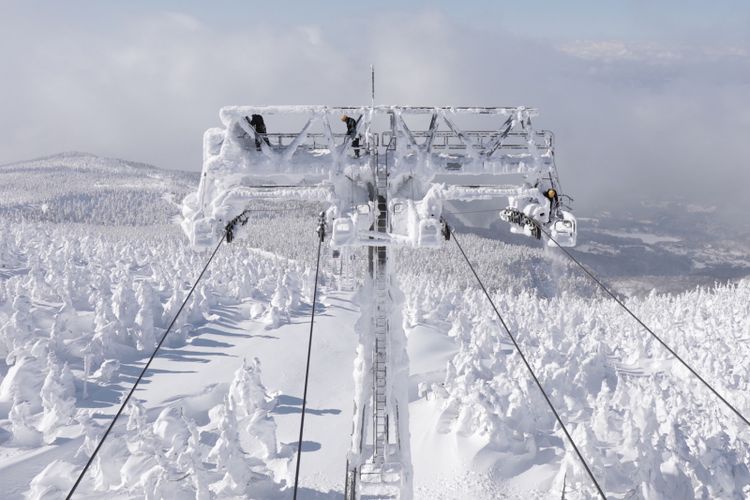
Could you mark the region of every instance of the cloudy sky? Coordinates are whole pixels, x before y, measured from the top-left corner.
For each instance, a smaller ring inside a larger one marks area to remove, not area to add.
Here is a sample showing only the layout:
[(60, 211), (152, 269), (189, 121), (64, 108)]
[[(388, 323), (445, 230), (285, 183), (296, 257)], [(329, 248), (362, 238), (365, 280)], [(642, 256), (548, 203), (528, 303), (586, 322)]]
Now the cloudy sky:
[(556, 132), (558, 165), (565, 187), (585, 209), (596, 209), (613, 198), (627, 198), (633, 193), (657, 196), (665, 191), (706, 204), (718, 203), (750, 210), (750, 204), (734, 186), (750, 186), (750, 4), (743, 0), (582, 1), (516, 2), (477, 1), (445, 2), (342, 2), (158, 1), (0, 1), (0, 164), (71, 150), (141, 161), (168, 168), (200, 170), (202, 131), (218, 124), (218, 108), (230, 104), (357, 104), (369, 102), (369, 64), (377, 68), (378, 103), (436, 105), (523, 105), (541, 108), (536, 125)]

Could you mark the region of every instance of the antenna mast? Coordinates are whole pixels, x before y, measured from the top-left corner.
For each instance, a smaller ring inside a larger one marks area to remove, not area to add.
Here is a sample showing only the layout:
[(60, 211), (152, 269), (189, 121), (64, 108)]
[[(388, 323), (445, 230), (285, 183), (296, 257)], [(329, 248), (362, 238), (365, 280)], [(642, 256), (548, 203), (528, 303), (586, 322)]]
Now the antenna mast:
[(374, 65), (370, 64), (371, 72), (371, 104), (372, 108), (374, 108), (375, 96), (375, 80)]

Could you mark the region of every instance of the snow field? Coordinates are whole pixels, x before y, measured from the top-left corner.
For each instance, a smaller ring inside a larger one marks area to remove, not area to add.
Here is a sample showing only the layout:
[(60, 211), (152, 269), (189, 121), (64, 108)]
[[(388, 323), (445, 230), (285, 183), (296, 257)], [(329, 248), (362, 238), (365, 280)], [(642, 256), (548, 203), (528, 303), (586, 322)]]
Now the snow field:
[[(0, 473), (5, 498), (63, 498), (123, 397), (208, 256), (188, 249), (179, 228), (165, 224), (176, 214), (158, 187), (148, 203), (118, 192), (142, 181), (143, 173), (119, 179), (130, 166), (113, 166), (109, 174), (118, 184), (97, 203), (47, 182), (43, 197), (19, 200), (0, 217)], [(286, 498), (296, 443), (316, 241), (314, 230), (319, 207), (292, 203), (287, 213), (255, 213), (235, 243), (221, 249), (139, 390), (78, 491), (81, 498)], [(464, 233), (457, 229), (459, 238), (596, 475), (610, 498), (745, 498), (750, 496), (750, 432), (625, 313), (569, 267), (556, 251), (508, 245)], [(398, 250), (393, 261), (405, 298), (404, 322), (411, 366), (408, 391), (415, 498), (431, 498), (593, 498), (592, 486), (451, 241), (441, 250)], [(303, 498), (340, 498), (350, 431), (358, 307), (349, 292), (336, 292), (342, 262), (324, 251), (322, 310), (317, 317), (302, 467)], [(627, 300), (627, 304), (745, 415), (750, 414), (748, 351), (750, 347), (750, 281)], [(350, 265), (362, 275), (365, 260), (356, 251)], [(121, 205), (107, 202), (109, 196), (125, 199)]]
[[(489, 279), (495, 301), (605, 491), (614, 498), (745, 498), (750, 490), (750, 450), (747, 427), (611, 300), (565, 292), (553, 298), (541, 297), (529, 290), (497, 289)], [(440, 484), (447, 467), (486, 473), (512, 490), (525, 489), (562, 493), (564, 478), (567, 497), (596, 497), (590, 480), (557, 427), (552, 415), (480, 290), (473, 288), (440, 290), (440, 282), (415, 274), (410, 277), (413, 292), (412, 322), (431, 323), (457, 341), (459, 351), (448, 361), (443, 380), (422, 382), (418, 390), (427, 400), (418, 402), (412, 417), (432, 418), (433, 424), (421, 439), (430, 444), (414, 457), (418, 465), (423, 457), (434, 467), (417, 467), (416, 484), (421, 484), (419, 470), (435, 472), (420, 485), (425, 493), (441, 495), (429, 486)], [(746, 281), (674, 295), (656, 295), (628, 301), (628, 305), (746, 415), (750, 407), (747, 358), (750, 321), (750, 283)], [(434, 442), (445, 442), (441, 435), (454, 436), (448, 442), (461, 464), (435, 459)]]
[[(0, 392), (2, 443), (6, 457), (23, 456), (28, 450), (85, 436), (76, 466), (79, 470), (103, 428), (95, 420), (106, 421), (121, 393), (132, 383), (141, 359), (151, 353), (158, 338), (176, 312), (207, 256), (185, 248), (174, 227), (146, 228), (138, 239), (114, 233), (100, 233), (88, 226), (4, 223), (1, 255), (5, 256), (4, 280), (0, 281), (1, 350), (5, 360)], [(189, 302), (165, 344), (175, 350), (192, 342), (196, 326), (219, 319), (216, 311), (252, 300), (243, 313), (257, 318), (262, 327), (274, 329), (289, 322), (296, 311), (307, 308), (312, 294), (312, 270), (289, 259), (235, 244), (220, 253)], [(107, 442), (101, 452), (105, 466), (94, 466), (91, 472), (95, 490), (141, 491), (144, 495), (172, 497), (193, 490), (167, 488), (182, 463), (203, 444), (188, 442), (188, 431), (179, 448), (162, 456), (157, 453), (155, 463), (130, 465), (153, 455), (155, 449), (172, 450), (175, 436), (161, 436), (160, 449), (148, 433), (144, 418), (128, 425), (137, 431), (126, 449)], [(248, 406), (249, 396), (238, 402), (231, 399), (232, 389), (226, 401), (217, 401), (212, 422), (219, 435), (235, 432), (249, 443), (242, 456), (261, 445), (263, 458), (276, 468), (273, 473), (263, 469), (253, 483), (257, 489), (266, 475), (279, 483), (287, 479), (285, 469), (272, 460), (290, 460), (290, 449), (276, 450), (273, 419), (267, 415), (274, 406), (273, 396), (264, 404), (254, 403), (262, 411), (253, 413)], [(263, 393), (259, 366), (252, 362), (235, 374), (235, 381), (246, 393)], [(220, 470), (245, 471), (235, 460), (231, 447), (211, 454)], [(214, 487), (217, 494), (244, 493), (245, 476), (221, 479)], [(60, 479), (48, 471), (49, 481), (42, 476), (30, 496), (56, 495)], [(169, 417), (189, 431), (195, 422), (186, 415)], [(195, 473), (192, 477), (196, 494), (210, 486)], [(233, 428), (245, 425), (247, 437)], [(104, 416), (93, 408), (105, 408)]]

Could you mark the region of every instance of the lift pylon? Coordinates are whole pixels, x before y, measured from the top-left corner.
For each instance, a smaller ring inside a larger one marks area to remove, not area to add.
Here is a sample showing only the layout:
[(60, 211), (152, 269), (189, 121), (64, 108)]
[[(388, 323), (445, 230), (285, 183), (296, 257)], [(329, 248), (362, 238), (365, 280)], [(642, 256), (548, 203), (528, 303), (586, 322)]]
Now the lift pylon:
[[(347, 107), (308, 106), (226, 107), (219, 114), (224, 127), (209, 129), (204, 136), (204, 164), (198, 191), (187, 196), (183, 204), (183, 227), (194, 246), (205, 247), (218, 241), (227, 223), (258, 200), (301, 200), (326, 202), (330, 205), (325, 214), (331, 246), (337, 253), (350, 247), (368, 247), (368, 271), (361, 294), (362, 317), (356, 326), (360, 337), (355, 362), (355, 400), (351, 448), (347, 457), (345, 498), (412, 498), (412, 479), (408, 419), (408, 358), (401, 318), (403, 299), (392, 270), (391, 247), (440, 248), (449, 233), (445, 228), (443, 205), (447, 202), (498, 202), (505, 198), (507, 206), (497, 216), (511, 225), (511, 231), (546, 240), (548, 245), (575, 246), (577, 225), (561, 191), (554, 156), (554, 138), (551, 132), (535, 130), (531, 124), (537, 110), (523, 107), (425, 107), (373, 106)], [(339, 121), (343, 114), (356, 119), (356, 127), (347, 133)], [(259, 128), (257, 114), (268, 121), (268, 127)], [(265, 132), (285, 128), (298, 132)]]

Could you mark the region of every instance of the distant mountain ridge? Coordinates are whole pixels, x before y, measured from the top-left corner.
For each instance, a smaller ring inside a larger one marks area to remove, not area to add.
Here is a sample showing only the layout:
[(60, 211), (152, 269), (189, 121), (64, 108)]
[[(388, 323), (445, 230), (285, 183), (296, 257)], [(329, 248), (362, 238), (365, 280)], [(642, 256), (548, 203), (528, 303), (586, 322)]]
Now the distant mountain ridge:
[(170, 223), (179, 212), (179, 205), (183, 197), (197, 186), (199, 173), (165, 170), (151, 165), (119, 159), (99, 157), (88, 153), (66, 152), (55, 155), (6, 164), (0, 167), (0, 214), (12, 220), (90, 223), (117, 225), (149, 225), (157, 223)]
[[(607, 208), (598, 213), (587, 214), (579, 213), (579, 239), (573, 253), (598, 274), (608, 279), (622, 292), (642, 294), (651, 290), (675, 292), (689, 289), (697, 285), (711, 285), (716, 281), (731, 281), (750, 275), (750, 258), (746, 249), (750, 246), (750, 234), (742, 226), (728, 227), (716, 218), (716, 207), (703, 207), (690, 200), (646, 200), (628, 209)], [(86, 152), (65, 152), (54, 155), (0, 165), (0, 215), (13, 220), (90, 223), (113, 225), (137, 225), (170, 224), (179, 217), (183, 196), (197, 188), (200, 173), (161, 169), (153, 165), (121, 159), (100, 157)], [(459, 229), (492, 239), (523, 246), (539, 248), (540, 242), (510, 234), (507, 225), (499, 220), (495, 211), (451, 216)], [(487, 202), (487, 208), (495, 208), (493, 202)]]
[(161, 168), (148, 163), (116, 158), (104, 157), (85, 152), (68, 151), (55, 154), (25, 160), (9, 162), (0, 164), (0, 169), (11, 169), (15, 167), (50, 168), (58, 167), (81, 168), (89, 168), (105, 170), (116, 170), (120, 168), (125, 170), (146, 171), (158, 172), (167, 176), (197, 180), (200, 173), (177, 170), (170, 170)]

